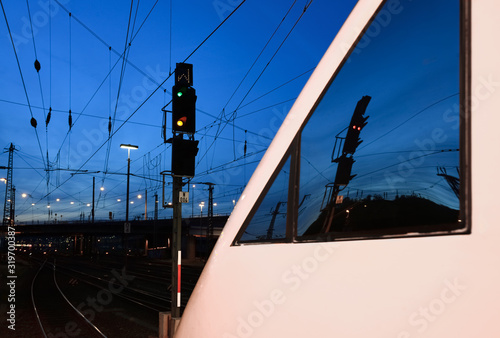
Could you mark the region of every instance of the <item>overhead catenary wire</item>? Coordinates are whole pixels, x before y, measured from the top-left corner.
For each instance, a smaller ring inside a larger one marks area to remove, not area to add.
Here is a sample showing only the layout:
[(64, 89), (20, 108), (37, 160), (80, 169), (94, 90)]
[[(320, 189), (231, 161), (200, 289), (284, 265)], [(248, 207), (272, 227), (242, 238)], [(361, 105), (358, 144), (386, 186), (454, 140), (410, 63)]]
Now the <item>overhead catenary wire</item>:
[(245, 80), (267, 47), (279, 29), (294, 6), (296, 2), (296, 0), (294, 0), (292, 4), (287, 11), (265, 44), (255, 59), (252, 64), (235, 89), (228, 100), (227, 101), (223, 108), (223, 112), (225, 110), (227, 106), (234, 96)]
[[(160, 128), (162, 127), (155, 124), (140, 122), (129, 121), (128, 123), (132, 124), (137, 125), (145, 126), (155, 128)], [(109, 118), (105, 117), (91, 114), (80, 113), (81, 116), (89, 117), (97, 119), (105, 120)], [(0, 102), (3, 102), (15, 105), (25, 106), (27, 107), (28, 105), (24, 103), (11, 101), (10, 100), (0, 99)], [(51, 110), (54, 112), (68, 114), (67, 110), (56, 109)], [(43, 108), (39, 106), (31, 105), (32, 109), (43, 109)], [(116, 119), (116, 121), (121, 122), (125, 121), (121, 119)]]
[(71, 142), (71, 132), (73, 123), (72, 120), (71, 105), (72, 87), (71, 89), (72, 81), (72, 63), (71, 65), (72, 57), (71, 38), (72, 34), (71, 29), (71, 12), (69, 12), (69, 17), (68, 15), (69, 21), (69, 112), (68, 119), (69, 129), (67, 133), (68, 137), (68, 169), (70, 165)]
[[(105, 159), (104, 166), (104, 171), (105, 173), (108, 169), (109, 158), (112, 144), (112, 134), (114, 122), (116, 115), (117, 110), (122, 86), (126, 67), (126, 60), (128, 56), (129, 46), (129, 39), (130, 27), (133, 10), (133, 0), (131, 0), (129, 15), (126, 34), (125, 39), (124, 50), (122, 54), (122, 62), (117, 92), (116, 101), (113, 114), (113, 118), (111, 120), (111, 130), (109, 134)], [(105, 175), (103, 173), (102, 184), (104, 184), (105, 179)], [(134, 22), (135, 25), (135, 19)]]
[[(141, 108), (164, 84), (171, 76), (172, 74), (170, 73), (143, 101), (127, 118), (98, 148), (89, 156), (79, 168), (78, 171), (79, 171), (100, 151), (105, 144), (107, 144), (108, 139), (118, 132)], [(224, 22), (237, 11), (246, 0), (243, 0), (241, 4), (234, 9), (225, 20), (214, 29), (190, 54), (184, 60), (184, 62), (188, 60), (208, 39), (210, 37), (221, 27)], [(68, 182), (72, 178), (71, 176), (68, 178), (57, 187), (59, 188)], [(48, 196), (44, 196), (44, 198)], [(57, 0), (54, 1), (58, 2)]]
[[(110, 117), (110, 121), (108, 129), (109, 133), (108, 134), (109, 139), (105, 159), (103, 173), (101, 181), (101, 185), (104, 185), (106, 178), (106, 173), (108, 169), (109, 163), (109, 158), (111, 150), (112, 144), (112, 139), (111, 134), (115, 123), (117, 110), (122, 86), (126, 68), (128, 56), (130, 52), (131, 42), (128, 37), (133, 35), (139, 7), (140, 0), (137, 1), (137, 3), (134, 18), (132, 25), (132, 29), (130, 31), (130, 26), (133, 10), (133, 0), (131, 0), (127, 30), (125, 38), (124, 51), (122, 54), (122, 65), (119, 80), (116, 101), (112, 120)], [(101, 196), (100, 192), (97, 201), (99, 202)]]
[[(35, 58), (35, 64), (34, 64), (38, 79), (39, 85), (42, 104), (44, 117), (44, 121), (48, 121), (47, 114), (46, 116), (45, 109), (45, 105), (43, 92), (40, 71), (41, 67), (40, 62), (38, 59), (37, 51), (35, 42), (31, 13), (29, 4), (28, 0), (26, 0), (27, 7), (30, 26), (31, 32), (32, 41), (34, 50)], [(47, 160), (47, 164), (48, 162), (48, 133), (47, 129), (48, 123), (46, 122), (46, 142)]]
[[(78, 121), (81, 116), (88, 115), (83, 113), (87, 108), (90, 104), (102, 86), (109, 77), (111, 82), (111, 73), (120, 60), (124, 56), (125, 50), (123, 54), (118, 54), (120, 56), (115, 63), (98, 87), (94, 92), (91, 97), (83, 108), (79, 113), (76, 119), (73, 123), (73, 125)], [(155, 7), (158, 1), (157, 0), (150, 10), (133, 36), (129, 43), (126, 47), (128, 49), (135, 38)], [(117, 52), (110, 46), (100, 38), (84, 24), (73, 15), (72, 16), (73, 18), (96, 37), (107, 46), (109, 50), (117, 54)], [(153, 82), (157, 84), (157, 82), (148, 75), (127, 60), (129, 64), (140, 72)], [(59, 153), (63, 146), (66, 139), (69, 135), (69, 130), (68, 132), (63, 140), (59, 149)], [(56, 0), (55, 1), (69, 14), (71, 13)], [(109, 132), (107, 137), (111, 136), (111, 132)], [(116, 121), (120, 122), (124, 120), (115, 120)]]
[(365, 148), (369, 145), (372, 144), (382, 138), (386, 136), (392, 132), (408, 122), (428, 109), (438, 104), (451, 98), (459, 95), (459, 93), (454, 93), (438, 100), (433, 102), (427, 106), (420, 110), (396, 126), (392, 128), (388, 131), (371, 141), (366, 143), (361, 148), (360, 146), (360, 150)]
[[(262, 137), (266, 137), (267, 139), (267, 135), (258, 135)], [(83, 114), (83, 116), (91, 116), (87, 114)], [(132, 121), (128, 121), (128, 123), (133, 123)], [(219, 137), (219, 139), (224, 139), (221, 137)], [(255, 133), (253, 134), (257, 135), (259, 134)], [(77, 113), (74, 113), (74, 117), (75, 115)], [(249, 130), (249, 134), (251, 133)], [(76, 39), (75, 35), (74, 38)], [(77, 68), (73, 69), (76, 70), (76, 69)], [(79, 114), (78, 116), (80, 116)], [(97, 117), (96, 115), (95, 117)], [(75, 83), (76, 85), (76, 82)], [(75, 87), (76, 89), (76, 86)], [(67, 114), (67, 111), (66, 112)]]
[[(0, 0), (0, 3), (5, 20), (9, 35), (12, 46), (15, 56), (22, 83), (24, 90), (25, 95), (31, 116), (31, 120), (36, 121), (33, 114), (30, 103), (28, 94), (21, 67), (17, 53), (12, 34), (8, 21), (4, 6), (2, 0)], [(35, 122), (34, 129), (35, 129), (35, 133), (39, 148), (43, 163), (44, 163), (44, 167), (48, 167), (47, 166), (41, 145), (37, 129), (36, 128), (36, 122)]]
[[(279, 46), (265, 66), (257, 78), (249, 89), (244, 96), (238, 105), (233, 111), (230, 118), (222, 125), (222, 123), (218, 125), (216, 135), (220, 135), (226, 127), (229, 122), (233, 122), (236, 117), (236, 113), (258, 81), (276, 55), (297, 25), (311, 4), (313, 0), (309, 0), (306, 4), (301, 14), (280, 44)], [(199, 162), (207, 155), (209, 150), (213, 147), (217, 139), (217, 136), (209, 146), (201, 157)], [(225, 113), (224, 108), (220, 114), (224, 115)], [(233, 129), (236, 127), (233, 123)], [(233, 146), (233, 153), (234, 151), (234, 144)], [(233, 134), (234, 136), (234, 129)]]
[[(50, 189), (50, 171), (48, 170), (50, 167), (49, 155), (48, 134), (48, 124), (50, 119), (50, 115), (48, 117), (45, 112), (45, 105), (43, 92), (40, 71), (41, 67), (40, 62), (38, 59), (37, 51), (36, 47), (34, 34), (31, 13), (30, 8), (28, 0), (26, 0), (27, 7), (29, 20), (30, 24), (31, 34), (33, 46), (35, 57), (35, 62), (34, 64), (37, 74), (40, 91), (42, 105), (44, 117), (45, 125), (46, 157), (47, 163), (46, 161), (47, 166), (46, 175), (46, 188), (48, 193)], [(50, 114), (50, 109), (48, 113)]]
[[(66, 13), (71, 14), (72, 19), (76, 21), (79, 24), (93, 36), (115, 54), (119, 56), (116, 63), (111, 70), (106, 76), (87, 102), (83, 109), (78, 113), (78, 115), (71, 125), (74, 125), (80, 118), (85, 110), (90, 104), (100, 89), (107, 79), (111, 74), (111, 72), (124, 54), (117, 51), (86, 25), (57, 0), (54, 0)], [(158, 0), (156, 0), (134, 35), (130, 41), (130, 45), (136, 37), (154, 9), (158, 2)], [(158, 85), (158, 82), (129, 60), (126, 62), (137, 71), (144, 76), (154, 84)], [(60, 146), (59, 151), (61, 150), (65, 142), (68, 137), (68, 132), (62, 141)]]
[[(84, 24), (73, 15), (73, 19), (77, 20), (82, 26), (102, 42), (105, 43), (101, 38), (91, 30)], [(56, 1), (62, 8), (68, 12), (70, 12), (66, 9), (56, 0)], [(149, 16), (154, 7), (154, 4), (153, 6), (149, 12), (148, 15)], [(145, 19), (141, 25), (141, 28), (142, 26), (146, 20)], [(138, 32), (134, 35), (134, 37), (136, 36)], [(202, 43), (207, 40), (205, 39)], [(78, 116), (78, 117), (79, 118), (81, 115)], [(237, 9), (236, 7), (235, 11)], [(115, 53), (117, 52), (115, 51), (114, 51)], [(156, 3), (155, 4), (156, 6)], [(128, 63), (128, 60), (127, 61)]]
[(236, 111), (238, 110), (245, 100), (246, 98), (255, 86), (261, 77), (273, 60), (279, 51), (293, 31), (311, 4), (313, 0), (308, 0), (308, 1), (304, 7), (302, 12), (295, 22), (294, 24), (278, 47), (275, 52), (271, 57), (254, 82), (243, 97), (238, 105), (235, 110)]
[[(282, 19), (269, 38), (252, 64), (249, 69), (235, 89), (223, 108), (222, 111), (225, 116), (225, 111), (227, 106), (238, 90), (251, 71), (265, 50), (279, 29), (294, 6), (297, 0), (294, 0)], [(233, 157), (236, 158), (235, 147), (234, 138), (235, 140), (235, 129), (234, 118), (233, 121), (233, 131), (232, 129), (233, 135)]]

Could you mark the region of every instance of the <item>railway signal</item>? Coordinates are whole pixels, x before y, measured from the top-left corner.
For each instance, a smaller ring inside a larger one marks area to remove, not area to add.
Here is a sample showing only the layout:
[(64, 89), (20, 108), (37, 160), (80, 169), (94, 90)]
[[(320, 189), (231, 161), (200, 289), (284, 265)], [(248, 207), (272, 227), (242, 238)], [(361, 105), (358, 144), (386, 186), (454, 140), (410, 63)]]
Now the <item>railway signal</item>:
[(371, 99), (371, 96), (363, 96), (361, 100), (359, 100), (357, 104), (349, 125), (343, 149), (343, 154), (354, 154), (357, 148), (362, 142), (359, 137), (361, 130), (366, 126), (369, 116), (364, 116), (367, 106)]
[(198, 141), (179, 138), (172, 138), (172, 168), (171, 168), (173, 176), (188, 177), (194, 177), (195, 173), (195, 158), (198, 152)]
[(192, 64), (177, 63), (175, 71), (175, 83), (172, 89), (172, 132), (177, 133), (194, 134), (196, 130), (196, 92), (194, 88), (192, 88), (193, 81), (192, 74)]
[(352, 166), (355, 161), (352, 157), (348, 157), (344, 154), (338, 158), (333, 161), (338, 163), (338, 165), (336, 175), (334, 183), (339, 186), (346, 185), (348, 184), (350, 180), (356, 176), (357, 175), (351, 175)]
[(174, 133), (179, 133), (194, 134), (196, 130), (196, 98), (195, 89), (184, 85), (174, 85), (172, 91), (172, 123), (172, 129)]
[(182, 203), (186, 201), (179, 197), (183, 195), (182, 188), (183, 184), (182, 177), (194, 177), (195, 173), (195, 158), (198, 152), (198, 141), (194, 140), (194, 135), (196, 131), (196, 90), (192, 88), (193, 82), (192, 72), (193, 64), (177, 63), (175, 71), (175, 81), (172, 91), (172, 129), (173, 137), (167, 141), (172, 143), (172, 152), (171, 173), (173, 177), (173, 189), (172, 193), (173, 201), (172, 254), (172, 279), (171, 326), (171, 337), (175, 332), (176, 324), (180, 319), (181, 297), (180, 289), (181, 277), (181, 259), (182, 255), (181, 244), (181, 237)]

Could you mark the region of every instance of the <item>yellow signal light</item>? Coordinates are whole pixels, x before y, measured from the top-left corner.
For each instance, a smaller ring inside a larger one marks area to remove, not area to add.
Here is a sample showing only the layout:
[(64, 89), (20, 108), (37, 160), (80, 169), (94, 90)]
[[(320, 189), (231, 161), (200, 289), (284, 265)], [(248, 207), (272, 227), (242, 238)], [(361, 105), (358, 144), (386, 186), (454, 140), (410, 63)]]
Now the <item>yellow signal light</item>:
[(181, 117), (181, 118), (177, 120), (176, 125), (177, 123), (177, 126), (181, 127), (185, 124), (186, 120), (186, 117)]

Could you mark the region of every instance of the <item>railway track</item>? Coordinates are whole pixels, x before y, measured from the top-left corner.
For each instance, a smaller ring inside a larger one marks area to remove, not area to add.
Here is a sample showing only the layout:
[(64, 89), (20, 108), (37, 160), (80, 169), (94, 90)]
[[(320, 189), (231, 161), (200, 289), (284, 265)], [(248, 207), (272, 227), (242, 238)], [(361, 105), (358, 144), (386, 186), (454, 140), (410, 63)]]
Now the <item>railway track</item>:
[[(158, 313), (170, 310), (171, 305), (170, 278), (171, 265), (164, 262), (151, 262), (139, 260), (130, 262), (125, 272), (122, 264), (113, 260), (89, 261), (82, 257), (70, 257), (60, 256), (47, 258), (30, 256), (30, 260), (38, 270), (32, 284), (33, 306), (37, 315), (42, 337), (61, 337), (72, 336), (95, 337), (109, 336), (132, 337), (156, 337), (158, 333)], [(182, 312), (201, 271), (201, 267), (189, 267), (183, 267), (183, 279)], [(85, 319), (99, 329), (93, 329)]]
[[(67, 267), (58, 266), (58, 273), (66, 275), (69, 278), (77, 278), (79, 282), (82, 282), (92, 286), (100, 290), (112, 289), (116, 290), (120, 290), (120, 292), (116, 292), (114, 295), (142, 307), (156, 312), (167, 311), (170, 305), (170, 299), (166, 297), (162, 296), (157, 293), (147, 291), (134, 287), (128, 285), (125, 287), (117, 280), (112, 277), (102, 277), (95, 275), (91, 275), (86, 272)], [(131, 275), (135, 280), (135, 275)]]
[[(118, 296), (157, 311), (169, 311), (171, 302), (171, 294), (170, 290), (171, 284), (171, 268), (170, 264), (147, 263), (142, 262), (137, 264), (130, 262), (127, 271), (127, 276), (132, 276), (133, 278), (124, 290)], [(75, 260), (65, 260), (61, 257), (58, 262), (58, 271), (60, 273), (79, 278), (84, 282), (97, 287), (106, 287), (106, 283), (113, 277), (110, 271), (122, 271), (123, 265), (113, 261), (102, 261), (98, 264), (84, 260), (79, 261)], [(193, 268), (183, 265), (182, 270), (182, 305), (185, 306), (196, 283), (201, 272), (201, 268)]]
[[(84, 314), (77, 309), (67, 298), (61, 290), (57, 282), (55, 272), (55, 265), (43, 261), (33, 280), (31, 286), (31, 295), (33, 307), (38, 321), (40, 336), (46, 337), (63, 336), (101, 337), (107, 337), (99, 328), (86, 318)], [(32, 336), (36, 336), (35, 331)]]

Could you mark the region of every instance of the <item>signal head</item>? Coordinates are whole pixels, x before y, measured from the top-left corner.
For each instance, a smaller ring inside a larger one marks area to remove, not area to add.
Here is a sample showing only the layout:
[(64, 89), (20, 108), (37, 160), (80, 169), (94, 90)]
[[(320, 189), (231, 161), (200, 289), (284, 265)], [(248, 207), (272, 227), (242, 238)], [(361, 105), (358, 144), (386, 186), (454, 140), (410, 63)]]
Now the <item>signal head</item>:
[(196, 116), (196, 98), (195, 89), (193, 88), (182, 85), (174, 85), (172, 91), (172, 129), (174, 133), (179, 133), (194, 134), (196, 126), (195, 124)]

